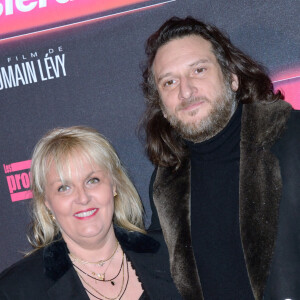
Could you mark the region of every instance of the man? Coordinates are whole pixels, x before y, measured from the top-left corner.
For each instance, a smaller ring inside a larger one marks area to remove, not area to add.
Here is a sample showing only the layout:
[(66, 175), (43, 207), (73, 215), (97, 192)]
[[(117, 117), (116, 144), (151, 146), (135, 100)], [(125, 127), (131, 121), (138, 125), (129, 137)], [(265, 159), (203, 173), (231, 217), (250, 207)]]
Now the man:
[(300, 299), (300, 146), (300, 113), (292, 109), (280, 92), (274, 93), (272, 84), (262, 67), (238, 49), (216, 28), (191, 18), (181, 19), (173, 17), (148, 39), (146, 50), (148, 60), (144, 73), (143, 91), (148, 101), (144, 119), (147, 138), (147, 151), (150, 159), (156, 167), (151, 180), (150, 189), (153, 213), (149, 230), (162, 229), (169, 251), (172, 277), (183, 299)]

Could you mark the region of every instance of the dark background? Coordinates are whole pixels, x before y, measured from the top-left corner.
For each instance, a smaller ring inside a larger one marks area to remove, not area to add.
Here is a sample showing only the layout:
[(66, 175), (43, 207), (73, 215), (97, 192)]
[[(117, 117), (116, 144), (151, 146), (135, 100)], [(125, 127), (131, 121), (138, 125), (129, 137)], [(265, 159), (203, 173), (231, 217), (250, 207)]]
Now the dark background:
[[(237, 46), (267, 67), (272, 78), (286, 70), (295, 77), (300, 76), (300, 27), (299, 22), (300, 0), (252, 0), (232, 1), (222, 0), (218, 1), (204, 0), (177, 0), (163, 5), (96, 21), (60, 30), (48, 31), (44, 33), (0, 42), (0, 67), (8, 67), (7, 58), (38, 52), (39, 58), (43, 58), (49, 49), (56, 49), (61, 46), (65, 55), (67, 76), (12, 88), (0, 90), (0, 154), (1, 166), (30, 159), (33, 148), (36, 143), (47, 130), (60, 126), (85, 125), (94, 127), (107, 137), (113, 144), (137, 188), (143, 201), (147, 215), (145, 223), (149, 224), (151, 214), (148, 197), (148, 184), (153, 169), (144, 152), (144, 146), (138, 139), (136, 130), (144, 108), (144, 101), (140, 86), (142, 80), (140, 67), (145, 59), (144, 46), (146, 40), (165, 20), (174, 15), (183, 17), (190, 15), (216, 25), (228, 34)], [(26, 238), (26, 232), (29, 219), (29, 199), (12, 203), (9, 191), (4, 168), (0, 168), (0, 271), (22, 257), (22, 251), (30, 249)], [(284, 81), (287, 95), (290, 82), (299, 97), (295, 99), (288, 99), (296, 108), (300, 106), (300, 77)], [(147, 1), (135, 7), (159, 3), (161, 1)], [(0, 26), (5, 26), (5, 19), (0, 15)], [(59, 53), (55, 51), (52, 56)]]

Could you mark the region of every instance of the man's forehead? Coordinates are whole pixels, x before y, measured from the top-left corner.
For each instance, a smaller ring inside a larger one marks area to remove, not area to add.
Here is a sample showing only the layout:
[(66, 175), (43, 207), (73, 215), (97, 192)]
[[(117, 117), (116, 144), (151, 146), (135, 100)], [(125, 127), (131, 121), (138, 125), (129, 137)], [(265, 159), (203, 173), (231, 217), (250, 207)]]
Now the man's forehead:
[(172, 67), (175, 65), (181, 64), (187, 67), (207, 62), (214, 62), (217, 60), (214, 53), (212, 49), (212, 44), (208, 41), (197, 35), (189, 35), (171, 40), (160, 47), (157, 52), (152, 66), (152, 71), (156, 78), (160, 76), (162, 72), (164, 73), (169, 71), (167, 69)]

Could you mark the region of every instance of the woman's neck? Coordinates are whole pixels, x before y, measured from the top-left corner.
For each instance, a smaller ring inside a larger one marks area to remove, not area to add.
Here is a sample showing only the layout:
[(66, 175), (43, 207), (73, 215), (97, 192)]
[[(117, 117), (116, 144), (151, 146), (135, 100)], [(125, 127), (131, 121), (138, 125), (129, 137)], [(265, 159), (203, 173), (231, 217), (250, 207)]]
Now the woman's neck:
[(83, 261), (91, 262), (95, 262), (104, 260), (110, 257), (116, 249), (118, 242), (115, 235), (114, 230), (112, 225), (109, 231), (105, 236), (100, 238), (98, 237), (93, 237), (73, 239), (66, 234), (67, 233), (62, 233), (63, 238), (66, 243), (71, 256), (75, 257)]

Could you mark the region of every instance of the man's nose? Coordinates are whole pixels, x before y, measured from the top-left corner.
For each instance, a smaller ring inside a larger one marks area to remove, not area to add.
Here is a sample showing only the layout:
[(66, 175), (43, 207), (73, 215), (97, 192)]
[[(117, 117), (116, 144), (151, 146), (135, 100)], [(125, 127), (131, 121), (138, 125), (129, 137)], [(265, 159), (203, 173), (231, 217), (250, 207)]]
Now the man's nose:
[(197, 90), (192, 81), (192, 80), (186, 77), (182, 77), (180, 80), (180, 85), (179, 98), (182, 99), (188, 99), (192, 97), (196, 91)]

